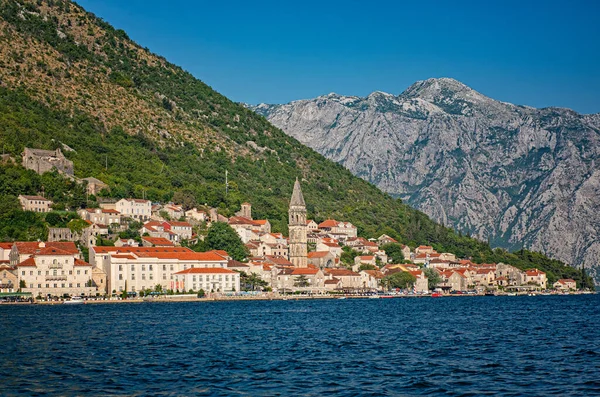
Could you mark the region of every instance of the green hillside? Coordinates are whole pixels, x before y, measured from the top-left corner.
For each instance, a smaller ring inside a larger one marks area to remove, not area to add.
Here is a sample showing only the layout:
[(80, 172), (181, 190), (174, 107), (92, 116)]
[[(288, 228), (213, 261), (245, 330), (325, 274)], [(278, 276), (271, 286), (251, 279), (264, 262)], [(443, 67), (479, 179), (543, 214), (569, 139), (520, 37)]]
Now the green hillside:
[[(360, 235), (373, 238), (385, 233), (408, 245), (431, 244), (439, 251), (446, 251), (481, 262), (503, 261), (523, 268), (536, 267), (549, 272), (549, 278), (572, 277), (581, 280), (581, 272), (540, 255), (525, 251), (517, 254), (491, 249), (487, 243), (457, 234), (386, 194), (286, 135), (261, 117), (222, 96), (188, 73), (133, 43), (125, 34), (67, 1), (30, 1), (0, 0), (0, 145), (17, 159), (24, 146), (40, 148), (68, 147), (74, 151), (62, 150), (74, 162), (76, 177), (94, 176), (108, 183), (111, 197), (146, 197), (155, 201), (167, 201), (176, 194), (190, 202), (218, 207), (225, 216), (238, 210), (241, 202), (251, 201), (256, 218), (269, 218), (275, 231), (287, 232), (287, 206), (295, 177), (301, 178), (310, 217), (318, 221), (331, 217), (350, 221), (358, 226)], [(17, 166), (3, 165), (0, 169), (0, 239), (43, 238), (43, 227), (31, 227), (24, 233), (24, 214), (17, 209), (16, 194), (35, 194), (42, 188), (54, 201), (71, 209), (89, 205), (80, 188), (56, 175), (38, 176)], [(225, 191), (225, 171), (229, 172), (229, 192)]]

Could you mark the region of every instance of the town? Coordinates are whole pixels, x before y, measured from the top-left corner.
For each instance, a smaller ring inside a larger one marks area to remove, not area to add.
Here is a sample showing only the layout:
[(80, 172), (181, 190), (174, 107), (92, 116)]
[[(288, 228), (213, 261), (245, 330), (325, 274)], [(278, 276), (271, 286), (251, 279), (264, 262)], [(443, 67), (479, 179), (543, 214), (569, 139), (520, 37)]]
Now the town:
[[(125, 299), (144, 296), (179, 295), (218, 297), (254, 296), (284, 297), (290, 294), (314, 296), (420, 296), (549, 294), (572, 293), (579, 289), (573, 279), (560, 279), (550, 284), (545, 272), (536, 269), (522, 270), (504, 263), (478, 264), (447, 252), (438, 252), (431, 246), (408, 247), (385, 234), (368, 238), (358, 236), (358, 229), (350, 222), (327, 219), (318, 222), (308, 218), (300, 181), (296, 179), (289, 205), (288, 236), (273, 232), (268, 219), (253, 219), (251, 203), (243, 203), (238, 213), (229, 218), (220, 214), (216, 208), (186, 208), (180, 203), (157, 203), (138, 198), (99, 201), (98, 208), (78, 209), (77, 227), (50, 227), (47, 241), (0, 242), (0, 297), (44, 301), (77, 297), (111, 299)], [(23, 166), (39, 173), (55, 170), (73, 178), (73, 164), (59, 151), (45, 151), (26, 148), (23, 154)], [(191, 248), (201, 242), (216, 224), (232, 232), (244, 247), (245, 255), (235, 258), (222, 246), (198, 253)], [(51, 214), (53, 202), (41, 196), (20, 195), (19, 199), (23, 210)], [(96, 178), (81, 179), (90, 196), (109, 186)]]

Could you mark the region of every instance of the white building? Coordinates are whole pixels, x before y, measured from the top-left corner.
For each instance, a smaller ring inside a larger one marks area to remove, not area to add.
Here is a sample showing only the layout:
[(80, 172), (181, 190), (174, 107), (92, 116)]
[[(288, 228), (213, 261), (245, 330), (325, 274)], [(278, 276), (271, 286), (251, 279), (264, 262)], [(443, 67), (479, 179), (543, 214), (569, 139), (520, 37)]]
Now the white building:
[(159, 283), (163, 290), (172, 289), (175, 280), (174, 273), (193, 268), (219, 268), (226, 269), (228, 260), (215, 252), (195, 252), (183, 247), (91, 247), (90, 252), (90, 262), (104, 270), (107, 276), (107, 289), (108, 293), (119, 292), (126, 290), (135, 292), (146, 289), (154, 289)]
[(51, 296), (76, 295), (87, 296), (94, 295), (98, 292), (92, 281), (92, 265), (79, 259), (72, 253), (52, 247), (47, 247), (16, 265), (19, 285), (24, 284), (23, 292), (30, 292), (34, 297), (41, 296)]
[(116, 202), (116, 210), (122, 214), (123, 216), (135, 219), (139, 221), (143, 221), (148, 220), (151, 216), (151, 201), (147, 200), (137, 199), (122, 199)]
[(52, 210), (51, 207), (54, 203), (52, 201), (40, 196), (35, 196), (19, 195), (18, 198), (22, 207), (24, 211), (43, 212), (49, 212)]
[(207, 293), (212, 292), (240, 292), (240, 273), (232, 270), (221, 268), (190, 268), (176, 273), (170, 287), (171, 290), (187, 291), (191, 290), (196, 291), (203, 290)]

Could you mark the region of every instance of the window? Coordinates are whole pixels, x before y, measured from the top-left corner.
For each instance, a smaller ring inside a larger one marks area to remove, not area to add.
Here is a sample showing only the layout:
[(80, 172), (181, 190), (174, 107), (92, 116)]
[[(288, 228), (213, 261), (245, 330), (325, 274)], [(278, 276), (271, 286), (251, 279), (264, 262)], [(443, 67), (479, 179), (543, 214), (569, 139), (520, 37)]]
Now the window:
[(166, 274), (163, 274), (163, 280), (166, 280)]
[(53, 284), (54, 288), (57, 288), (57, 284), (55, 284), (57, 283)]
[(196, 284), (193, 284), (193, 290), (196, 290)]
[(65, 283), (62, 283), (61, 286), (61, 288), (65, 288)]
[(41, 274), (41, 271), (38, 271), (38, 276), (42, 275)]
[(80, 270), (77, 270), (77, 275), (80, 275)]
[(144, 271), (146, 270), (146, 268), (144, 264), (141, 265), (141, 270)]
[(49, 275), (49, 271), (47, 269), (45, 273), (46, 276)]
[(25, 276), (25, 271), (22, 271), (22, 276)]
[(88, 270), (85, 270), (84, 273), (86, 276), (88, 274)]
[(132, 274), (131, 277), (132, 280), (135, 280), (135, 274)]
[(166, 265), (163, 265), (163, 271), (166, 271)]
[(47, 289), (48, 287), (49, 289), (49, 284), (48, 283), (45, 285)]
[(80, 288), (80, 283), (77, 283), (77, 288)]
[(123, 280), (123, 275), (121, 274), (119, 274), (119, 280)]
[(41, 288), (41, 284), (38, 284), (38, 288)]
[(69, 275), (72, 275), (72, 270), (69, 270)]
[(149, 271), (153, 271), (153, 266), (151, 263), (149, 266)]
[(131, 272), (134, 272), (135, 270), (135, 268), (133, 264), (131, 266)]
[(153, 280), (153, 275), (151, 272), (149, 275), (149, 279), (152, 280)]
[(194, 274), (193, 278), (193, 282), (196, 282), (196, 277)]
[(173, 266), (171, 263), (170, 267), (170, 271), (171, 271), (175, 270), (173, 268)]
[(33, 288), (33, 284), (31, 283), (29, 288)]
[(141, 276), (142, 281), (143, 280), (147, 279), (146, 278), (145, 276), (147, 275), (143, 274)]
[(33, 271), (30, 271), (30, 276), (33, 276)]
[(123, 266), (121, 265), (119, 265), (119, 271), (122, 271)]
[(73, 284), (71, 283), (69, 283), (69, 288), (72, 288), (73, 286)]

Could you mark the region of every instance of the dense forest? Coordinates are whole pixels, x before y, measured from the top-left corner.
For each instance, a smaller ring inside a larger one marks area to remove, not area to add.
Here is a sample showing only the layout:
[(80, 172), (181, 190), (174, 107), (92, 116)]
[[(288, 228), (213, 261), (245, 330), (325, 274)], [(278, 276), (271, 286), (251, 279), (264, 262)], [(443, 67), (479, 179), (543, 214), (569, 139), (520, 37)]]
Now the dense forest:
[[(295, 178), (300, 177), (310, 217), (318, 221), (330, 218), (342, 219), (354, 223), (363, 237), (376, 237), (385, 233), (410, 246), (429, 244), (440, 252), (451, 252), (477, 262), (506, 262), (524, 269), (537, 267), (547, 272), (550, 280), (566, 277), (582, 280), (582, 271), (528, 250), (511, 253), (490, 247), (488, 243), (465, 236), (439, 224), (353, 175), (341, 166), (328, 160), (271, 125), (262, 117), (231, 101), (185, 71), (133, 43), (122, 30), (118, 30), (69, 1), (32, 1), (0, 0), (0, 55), (4, 55), (0, 64), (0, 145), (19, 162), (23, 147), (60, 149), (74, 162), (76, 177), (97, 177), (110, 185), (104, 195), (114, 197), (143, 197), (162, 202), (185, 196), (187, 203), (217, 207), (222, 214), (229, 216), (239, 209), (241, 201), (251, 201), (256, 218), (269, 218), (275, 231), (287, 233), (287, 206)], [(5, 164), (0, 167), (0, 239), (44, 239), (44, 223), (40, 215), (24, 213), (18, 209), (17, 195), (44, 192), (62, 209), (73, 210), (93, 203), (80, 186), (54, 173), (39, 176), (17, 165)], [(225, 171), (230, 185), (225, 187)]]

